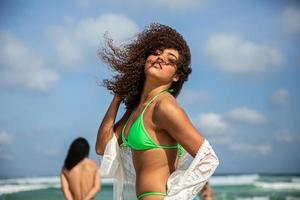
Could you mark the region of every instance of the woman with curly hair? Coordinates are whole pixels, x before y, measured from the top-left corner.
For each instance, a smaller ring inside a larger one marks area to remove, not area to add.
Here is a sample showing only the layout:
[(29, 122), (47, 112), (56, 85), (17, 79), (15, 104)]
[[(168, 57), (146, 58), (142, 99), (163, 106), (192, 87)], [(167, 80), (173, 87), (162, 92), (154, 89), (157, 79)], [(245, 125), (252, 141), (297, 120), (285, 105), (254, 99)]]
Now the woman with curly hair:
[[(182, 36), (175, 30), (165, 25), (154, 23), (137, 35), (133, 41), (116, 47), (111, 39), (106, 40), (107, 45), (101, 52), (101, 58), (106, 63), (117, 73), (111, 80), (104, 80), (104, 85), (115, 95), (103, 119), (98, 131), (96, 146), (96, 153), (100, 155), (105, 154), (109, 142), (115, 137), (121, 149), (130, 149), (135, 176), (136, 195), (139, 200), (184, 199), (192, 199), (203, 187), (218, 165), (218, 159), (207, 141), (193, 125), (181, 106), (177, 103), (176, 99), (189, 75), (192, 71), (190, 67), (191, 59), (190, 49)], [(126, 111), (119, 121), (114, 123), (120, 103), (125, 103)], [(180, 164), (180, 159), (184, 157), (184, 152), (194, 158), (187, 167)]]

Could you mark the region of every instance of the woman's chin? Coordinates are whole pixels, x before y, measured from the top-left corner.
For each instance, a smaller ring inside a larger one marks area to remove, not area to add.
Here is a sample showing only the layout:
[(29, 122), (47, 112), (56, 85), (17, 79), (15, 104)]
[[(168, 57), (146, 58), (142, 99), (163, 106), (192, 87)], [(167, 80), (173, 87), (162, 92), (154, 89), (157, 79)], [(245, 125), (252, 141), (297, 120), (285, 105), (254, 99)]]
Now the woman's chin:
[(168, 84), (171, 80), (168, 79), (168, 80), (164, 77), (160, 76), (162, 75), (156, 74), (147, 74), (146, 77), (147, 80), (153, 83), (161, 85), (162, 84)]
[(159, 76), (157, 75), (161, 74), (161, 69), (155, 68), (156, 67), (151, 67), (149, 68), (148, 68), (146, 72), (145, 71), (146, 76)]

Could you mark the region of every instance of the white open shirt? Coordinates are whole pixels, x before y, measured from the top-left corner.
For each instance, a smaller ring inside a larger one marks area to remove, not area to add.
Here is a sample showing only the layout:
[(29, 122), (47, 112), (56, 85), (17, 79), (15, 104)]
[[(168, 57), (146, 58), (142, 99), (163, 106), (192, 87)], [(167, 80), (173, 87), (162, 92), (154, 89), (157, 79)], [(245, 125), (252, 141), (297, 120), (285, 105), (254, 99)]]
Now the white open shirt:
[[(219, 160), (211, 146), (207, 140), (204, 140), (195, 157), (193, 157), (185, 151), (184, 155), (179, 160), (177, 168), (169, 177), (167, 183), (167, 196), (164, 197), (164, 200), (192, 200), (201, 190), (208, 180), (212, 175), (219, 164)], [(100, 168), (102, 178), (114, 178), (114, 185), (113, 192), (114, 200), (124, 200), (136, 198), (135, 189), (131, 190), (128, 195), (128, 186), (135, 187), (135, 180), (136, 176), (132, 160), (131, 149), (128, 147), (120, 146), (114, 133), (112, 139), (107, 143)]]

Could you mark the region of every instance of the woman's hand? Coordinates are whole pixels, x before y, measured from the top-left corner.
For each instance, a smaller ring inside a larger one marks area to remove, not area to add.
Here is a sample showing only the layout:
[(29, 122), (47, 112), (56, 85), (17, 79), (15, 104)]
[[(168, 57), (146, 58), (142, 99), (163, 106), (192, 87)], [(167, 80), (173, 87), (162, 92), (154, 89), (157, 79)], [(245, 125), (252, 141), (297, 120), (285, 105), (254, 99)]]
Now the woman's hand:
[(116, 94), (115, 93), (113, 101), (115, 101), (121, 103), (123, 99), (122, 98), (122, 97)]

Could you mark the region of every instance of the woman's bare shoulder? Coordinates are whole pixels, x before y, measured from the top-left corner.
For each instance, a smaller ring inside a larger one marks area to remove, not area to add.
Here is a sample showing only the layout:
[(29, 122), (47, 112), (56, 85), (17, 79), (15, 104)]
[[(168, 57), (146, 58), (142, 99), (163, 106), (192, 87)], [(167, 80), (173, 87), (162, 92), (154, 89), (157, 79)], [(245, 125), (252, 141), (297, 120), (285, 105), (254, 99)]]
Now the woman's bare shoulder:
[(160, 112), (172, 112), (170, 113), (177, 111), (183, 111), (183, 109), (178, 102), (174, 96), (170, 94), (167, 94), (162, 97), (163, 98), (158, 99), (158, 100), (155, 106), (154, 111), (155, 113), (153, 114), (163, 114)]
[(85, 165), (89, 167), (90, 168), (94, 169), (98, 169), (99, 167), (97, 161), (87, 158), (85, 161)]
[(66, 168), (64, 167), (62, 167), (61, 171), (61, 175), (65, 175), (67, 172)]
[[(184, 110), (177, 102), (174, 98), (166, 98), (161, 99), (156, 106), (154, 113), (154, 119), (157, 127), (164, 130), (180, 144), (182, 145), (187, 152), (193, 156), (195, 156), (200, 146), (203, 142), (204, 138), (200, 133), (193, 125), (191, 121), (188, 116)], [(195, 141), (191, 144), (190, 141)]]

